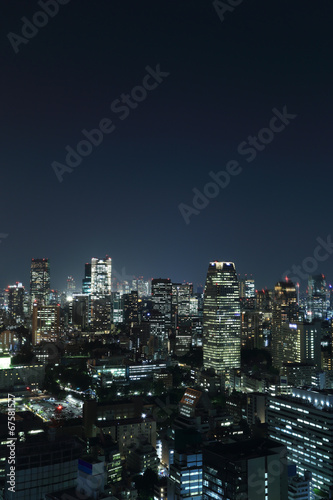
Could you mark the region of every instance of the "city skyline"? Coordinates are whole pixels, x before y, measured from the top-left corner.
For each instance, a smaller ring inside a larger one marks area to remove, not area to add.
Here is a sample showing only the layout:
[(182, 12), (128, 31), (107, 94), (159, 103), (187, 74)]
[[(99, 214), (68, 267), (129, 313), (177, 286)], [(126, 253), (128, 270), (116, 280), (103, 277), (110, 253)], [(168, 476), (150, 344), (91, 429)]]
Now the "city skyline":
[[(112, 262), (112, 279), (116, 278), (119, 282), (124, 281), (129, 281), (142, 278), (147, 281), (150, 281), (157, 278), (163, 278), (170, 279), (174, 283), (192, 283), (195, 288), (204, 288), (207, 273), (203, 269), (203, 279), (196, 282), (190, 279), (180, 279), (176, 277), (164, 276), (160, 271), (154, 276), (148, 276), (141, 273), (136, 274), (128, 272), (129, 268), (126, 265), (122, 267), (118, 267), (114, 265), (114, 261), (110, 255)], [(296, 275), (297, 281), (291, 278), (295, 277), (283, 273), (274, 280), (274, 276), (270, 276), (267, 283), (259, 285), (254, 274), (249, 272), (237, 272), (237, 276), (240, 278), (248, 277), (254, 280), (256, 290), (273, 289), (279, 281), (285, 281), (286, 277), (296, 285), (300, 284), (300, 292), (303, 296), (308, 288), (308, 276), (323, 275), (326, 279), (327, 287), (330, 287), (330, 281), (325, 273), (322, 273), (320, 267), (317, 272), (307, 274), (305, 280)], [(52, 290), (65, 291), (67, 281), (69, 277), (73, 278), (76, 285), (77, 291), (82, 289), (82, 281), (85, 275), (84, 266), (93, 259), (99, 260), (104, 258), (103, 255), (108, 255), (104, 253), (102, 256), (95, 257), (91, 257), (79, 265), (81, 271), (76, 275), (70, 272), (61, 278), (57, 277), (56, 280), (53, 275), (53, 259), (46, 257), (34, 257), (29, 260), (39, 260), (48, 260), (50, 268), (50, 285)], [(7, 283), (3, 283), (2, 290), (21, 282), (27, 291), (29, 289), (30, 275), (30, 267), (25, 271), (26, 279), (13, 279)], [(210, 262), (218, 262), (222, 259), (210, 259)], [(240, 268), (237, 262), (237, 271)], [(306, 275), (302, 274), (302, 277)], [(54, 286), (55, 282), (57, 286)]]
[(332, 63), (333, 2), (216, 0), (169, 1), (13, 0), (1, 3), (2, 76), (0, 83), (1, 134), (0, 299), (0, 499), (63, 500), (67, 498), (103, 500), (213, 500), (330, 500), (333, 496), (333, 236), (330, 228), (332, 169), (333, 68)]
[[(253, 273), (259, 288), (272, 288), (286, 270), (297, 266), (303, 275), (311, 268), (319, 239), (326, 242), (331, 238), (326, 215), (330, 212), (331, 158), (331, 121), (333, 102), (331, 95), (331, 46), (329, 21), (333, 7), (327, 2), (317, 8), (303, 2), (241, 2), (223, 14), (213, 2), (172, 3), (160, 4), (147, 0), (130, 8), (122, 3), (99, 2), (98, 8), (86, 0), (81, 0), (79, 11), (75, 2), (63, 2), (44, 27), (30, 28), (30, 39), (23, 35), (29, 30), (21, 19), (43, 21), (34, 15), (42, 9), (37, 1), (25, 6), (18, 0), (3, 5), (2, 58), (5, 75), (1, 82), (1, 107), (3, 115), (3, 145), (0, 155), (2, 170), (2, 212), (0, 218), (1, 287), (20, 280), (27, 284), (26, 271), (31, 256), (47, 256), (53, 264), (54, 288), (59, 288), (68, 275), (81, 276), (81, 265), (93, 256), (111, 255), (117, 270), (126, 267), (127, 273), (149, 277), (164, 276), (179, 281), (204, 282), (206, 262), (216, 259), (236, 262), (239, 273)], [(317, 271), (331, 277), (332, 261), (329, 253), (327, 259), (318, 261)], [(60, 183), (52, 166), (55, 161), (67, 168)], [(189, 207), (189, 224), (184, 218), (183, 205)], [(24, 38), (15, 43), (13, 34)]]

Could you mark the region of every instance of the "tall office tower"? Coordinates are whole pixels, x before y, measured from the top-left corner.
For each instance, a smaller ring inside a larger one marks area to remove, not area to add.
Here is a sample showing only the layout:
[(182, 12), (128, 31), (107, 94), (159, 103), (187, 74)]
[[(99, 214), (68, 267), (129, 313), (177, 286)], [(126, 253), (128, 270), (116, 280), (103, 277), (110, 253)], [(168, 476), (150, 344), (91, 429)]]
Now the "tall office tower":
[(50, 266), (49, 259), (31, 259), (30, 285), (31, 305), (35, 302), (42, 305), (48, 305), (49, 301), (50, 287)]
[(295, 285), (290, 281), (276, 283), (273, 304), (272, 327), (271, 351), (273, 364), (277, 369), (281, 369), (283, 363), (284, 339), (283, 326), (287, 325), (290, 323), (295, 323), (298, 319), (298, 312), (297, 295)]
[(49, 341), (57, 341), (59, 336), (60, 316), (60, 306), (42, 306), (35, 303), (33, 307), (32, 330), (32, 341), (33, 345), (39, 344), (42, 340)]
[[(5, 492), (5, 500), (26, 499), (36, 499), (57, 498), (53, 496), (56, 492), (65, 488), (73, 488), (77, 485), (78, 469), (78, 460), (84, 452), (83, 442), (76, 437), (66, 436), (53, 436), (54, 428), (49, 431), (49, 436), (45, 433), (34, 435), (32, 430), (26, 441), (16, 441), (15, 472), (15, 492), (13, 493), (7, 488)], [(6, 477), (10, 477), (10, 472), (14, 469), (10, 469), (10, 460), (7, 460), (5, 472), (6, 472)], [(60, 498), (71, 498), (71, 495), (64, 494)], [(89, 498), (78, 493), (77, 498)]]
[(256, 291), (255, 290), (255, 282), (253, 278), (246, 275), (245, 274), (245, 278), (244, 278), (239, 281), (240, 295), (241, 302), (242, 306), (243, 307), (247, 309), (253, 309), (255, 306)]
[(256, 301), (257, 309), (261, 312), (271, 312), (272, 310), (272, 302), (273, 304), (272, 296), (274, 295), (272, 291), (270, 290), (263, 290), (265, 289), (256, 291)]
[(85, 276), (83, 280), (82, 281), (82, 293), (87, 295), (91, 293), (91, 263), (86, 263), (85, 266)]
[(195, 500), (200, 500), (204, 497), (202, 496), (203, 482), (203, 466), (202, 443), (202, 438), (199, 432), (194, 429), (189, 428), (185, 429), (176, 429), (174, 433), (174, 455), (173, 462), (170, 466), (170, 472), (168, 480), (167, 497), (168, 500), (178, 500), (182, 499)]
[(240, 368), (241, 338), (241, 331), (240, 308), (239, 288), (237, 276), (234, 263), (228, 262), (218, 262), (216, 261), (209, 264), (204, 294), (203, 319), (203, 363), (205, 369), (213, 368), (217, 374), (228, 374), (234, 368)]
[(24, 305), (25, 291), (22, 283), (16, 283), (16, 285), (10, 286), (5, 291), (7, 295), (8, 310), (11, 320), (17, 323), (24, 319)]
[(89, 299), (88, 295), (84, 294), (74, 294), (72, 302), (72, 326), (76, 329), (85, 329), (88, 324), (88, 320), (89, 314), (88, 315), (89, 305)]
[(165, 323), (165, 317), (162, 313), (157, 310), (152, 310), (150, 314), (149, 319), (150, 332), (151, 336), (155, 338), (156, 342), (156, 348), (154, 348), (154, 353), (155, 359), (164, 359), (167, 355), (169, 351), (169, 341), (168, 330)]
[(327, 295), (328, 293), (326, 284), (326, 280), (324, 275), (320, 274), (320, 275), (309, 276), (308, 281), (308, 289), (307, 312), (307, 319), (311, 321), (313, 319), (318, 318), (322, 319), (326, 319), (327, 305)]
[(152, 280), (152, 295), (153, 309), (159, 311), (165, 320), (166, 329), (169, 330), (171, 327), (172, 296), (172, 283), (170, 279), (165, 279), (160, 278)]
[(271, 440), (257, 439), (246, 440), (227, 444), (216, 442), (209, 445), (203, 449), (203, 500), (217, 499), (226, 500), (280, 500), (288, 498), (288, 481), (287, 462), (285, 457), (286, 447)]
[(321, 349), (322, 327), (322, 322), (318, 319), (310, 323), (301, 321), (282, 325), (281, 333), (283, 354), (283, 364), (294, 363), (309, 363), (321, 370)]
[(322, 335), (322, 320), (317, 319), (309, 323), (303, 323), (304, 334), (305, 352), (305, 361), (312, 361), (317, 368), (321, 369), (322, 355), (321, 345)]
[(136, 324), (138, 324), (138, 293), (137, 291), (133, 291), (129, 294), (127, 294), (123, 295), (123, 304), (124, 322), (130, 326), (132, 326)]
[(150, 295), (150, 282), (143, 279), (143, 277), (139, 277), (141, 278), (136, 278), (132, 280), (132, 284), (131, 287), (132, 291), (136, 291), (138, 292), (138, 296), (139, 298), (144, 297), (149, 297)]
[(190, 302), (193, 292), (193, 283), (188, 283), (184, 284), (172, 283), (172, 325), (175, 329), (178, 326), (189, 324), (190, 320)]
[(291, 396), (270, 396), (267, 411), (268, 434), (270, 438), (283, 444), (287, 447), (287, 459), (296, 464), (298, 474), (303, 475), (308, 471), (312, 473), (312, 483), (313, 489), (311, 498), (330, 498), (333, 493), (333, 400), (332, 391), (314, 391), (293, 388)]
[(103, 332), (108, 332), (111, 327), (111, 286), (112, 282), (111, 278), (112, 268), (112, 260), (107, 255), (105, 259), (91, 258), (91, 309), (90, 307), (91, 314), (91, 326), (96, 330)]
[(92, 295), (96, 295), (101, 296), (111, 295), (111, 281), (112, 263), (112, 259), (108, 256), (104, 259), (91, 258), (91, 291)]
[(73, 276), (68, 276), (67, 281), (67, 287), (66, 287), (68, 292), (73, 293), (76, 291), (76, 284), (74, 279)]
[(124, 315), (124, 306), (123, 295), (122, 295), (118, 292), (112, 292), (111, 297), (111, 315), (112, 323), (116, 325), (124, 322), (123, 313)]
[(260, 349), (264, 347), (263, 331), (262, 326), (262, 315), (257, 311), (250, 309), (246, 309), (241, 311), (241, 330), (242, 346), (251, 349), (258, 348)]

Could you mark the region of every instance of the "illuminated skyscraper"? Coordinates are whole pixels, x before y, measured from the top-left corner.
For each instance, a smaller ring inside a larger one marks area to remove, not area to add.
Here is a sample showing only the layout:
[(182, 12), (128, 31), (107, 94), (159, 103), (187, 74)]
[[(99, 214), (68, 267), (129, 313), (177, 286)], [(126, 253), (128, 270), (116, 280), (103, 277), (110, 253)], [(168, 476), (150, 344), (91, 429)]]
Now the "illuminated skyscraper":
[(33, 345), (37, 345), (42, 341), (57, 341), (59, 336), (60, 318), (60, 306), (43, 306), (34, 304), (33, 308), (32, 329), (32, 341)]
[(152, 280), (152, 295), (153, 309), (159, 311), (164, 318), (167, 331), (171, 326), (172, 297), (172, 284), (170, 279), (165, 279), (159, 278)]
[(22, 283), (16, 283), (16, 285), (10, 286), (6, 289), (6, 293), (8, 297), (8, 311), (11, 319), (17, 322), (23, 321), (24, 315), (24, 288)]
[(172, 327), (175, 328), (182, 325), (189, 323), (190, 319), (190, 300), (193, 294), (193, 283), (172, 283)]
[(67, 291), (73, 293), (75, 292), (76, 288), (76, 284), (74, 279), (73, 276), (68, 276), (67, 281)]
[(328, 298), (328, 293), (326, 284), (326, 280), (324, 275), (320, 274), (320, 275), (309, 276), (308, 281), (308, 289), (307, 312), (307, 319), (311, 321), (312, 320), (317, 318), (322, 319), (326, 319), (327, 306)]
[(243, 308), (250, 309), (254, 308), (256, 295), (255, 286), (255, 282), (253, 278), (249, 277), (248, 278), (246, 274), (246, 278), (240, 279), (239, 283), (240, 291), (240, 297), (242, 305)]
[(85, 294), (90, 294), (91, 292), (91, 263), (86, 263), (85, 266), (85, 276), (83, 280), (82, 281), (82, 293)]
[[(275, 287), (275, 292), (273, 301), (272, 330), (271, 349), (273, 365), (277, 368), (281, 369), (284, 359), (285, 342), (286, 328), (289, 328), (289, 324), (295, 324), (298, 319), (298, 313), (297, 294), (295, 285), (290, 281), (286, 281), (284, 282), (278, 282)], [(290, 329), (290, 335), (294, 333), (294, 329)]]
[(31, 262), (30, 285), (31, 303), (36, 302), (43, 305), (48, 305), (49, 301), (50, 287), (50, 266), (49, 259), (32, 259)]
[(159, 357), (163, 358), (167, 354), (168, 350), (169, 332), (170, 334), (172, 323), (172, 283), (170, 279), (157, 278), (152, 280), (152, 296), (153, 310), (149, 319), (151, 332), (157, 341), (158, 358)]
[(111, 295), (111, 282), (112, 260), (110, 257), (106, 256), (106, 258), (104, 259), (91, 258), (91, 291), (92, 295)]
[(287, 457), (290, 462), (296, 464), (297, 473), (303, 475), (308, 471), (312, 473), (312, 494), (310, 498), (318, 500), (332, 498), (333, 490), (333, 396), (331, 390), (310, 390), (306, 388), (292, 388), (292, 395), (270, 396), (268, 400), (266, 424), (268, 424), (268, 437), (286, 446), (287, 450)]
[(203, 361), (205, 369), (214, 368), (217, 374), (228, 374), (232, 368), (240, 368), (241, 336), (240, 304), (238, 280), (234, 264), (230, 262), (218, 262), (216, 261), (209, 264), (204, 294), (203, 319)]
[(91, 318), (91, 325), (97, 330), (107, 332), (111, 326), (111, 282), (112, 260), (107, 255), (105, 259), (92, 258), (91, 261)]

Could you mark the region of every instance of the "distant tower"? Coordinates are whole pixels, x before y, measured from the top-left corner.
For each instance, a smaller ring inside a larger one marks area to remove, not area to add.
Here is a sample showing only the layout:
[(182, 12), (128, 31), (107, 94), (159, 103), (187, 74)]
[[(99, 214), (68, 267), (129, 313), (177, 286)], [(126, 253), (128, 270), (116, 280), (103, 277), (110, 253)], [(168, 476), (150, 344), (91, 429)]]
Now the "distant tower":
[(106, 332), (110, 331), (111, 325), (111, 305), (112, 259), (106, 255), (105, 259), (91, 258), (91, 274), (90, 319), (93, 327), (97, 330)]
[(272, 325), (272, 330), (271, 349), (273, 365), (279, 369), (282, 367), (284, 359), (284, 350), (285, 346), (284, 344), (285, 328), (289, 327), (289, 323), (294, 324), (298, 319), (298, 314), (297, 293), (295, 285), (290, 281), (283, 281), (276, 283), (273, 302)]
[(326, 280), (324, 275), (320, 274), (320, 275), (309, 276), (308, 280), (307, 315), (307, 319), (311, 321), (316, 318), (322, 319), (326, 319), (327, 305), (327, 295), (328, 293), (326, 284)]
[(76, 288), (76, 284), (74, 279), (73, 276), (68, 276), (67, 281), (67, 291), (72, 293), (75, 292)]
[(216, 261), (209, 264), (204, 294), (203, 319), (203, 361), (205, 369), (215, 368), (216, 374), (229, 374), (231, 369), (240, 367), (241, 363), (240, 357), (241, 349), (241, 330), (240, 309), (239, 286), (234, 263), (228, 262), (218, 262)]
[(152, 296), (153, 310), (149, 321), (151, 334), (157, 339), (158, 347), (158, 356), (163, 357), (168, 353), (168, 345), (169, 333), (171, 328), (172, 308), (172, 283), (170, 279), (157, 278), (152, 280)]
[(85, 266), (85, 276), (83, 280), (82, 281), (82, 293), (87, 295), (91, 293), (91, 263), (86, 263)]
[(25, 293), (24, 286), (20, 283), (16, 283), (16, 285), (10, 286), (6, 289), (6, 293), (8, 297), (8, 311), (11, 318), (17, 322), (23, 321), (24, 317), (24, 291)]
[(91, 258), (91, 291), (92, 295), (105, 296), (111, 295), (111, 281), (112, 263), (112, 259), (108, 256), (104, 259)]
[(172, 296), (172, 283), (170, 279), (157, 278), (152, 280), (152, 295), (153, 309), (159, 311), (164, 318), (167, 329), (171, 327)]
[(50, 266), (49, 259), (31, 259), (30, 285), (31, 303), (32, 304), (36, 302), (42, 305), (48, 305), (49, 301), (50, 287)]

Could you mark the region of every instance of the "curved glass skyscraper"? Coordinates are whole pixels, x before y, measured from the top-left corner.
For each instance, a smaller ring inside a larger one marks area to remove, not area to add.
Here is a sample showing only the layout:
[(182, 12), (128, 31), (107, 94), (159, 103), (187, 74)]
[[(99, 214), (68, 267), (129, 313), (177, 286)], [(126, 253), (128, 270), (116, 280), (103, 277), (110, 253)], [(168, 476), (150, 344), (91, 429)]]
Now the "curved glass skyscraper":
[(230, 262), (216, 262), (210, 262), (208, 270), (204, 293), (203, 320), (203, 357), (204, 369), (214, 368), (216, 374), (228, 374), (232, 368), (240, 368), (241, 362), (240, 358), (241, 350), (241, 329), (240, 306), (239, 288), (237, 276), (234, 264)]

